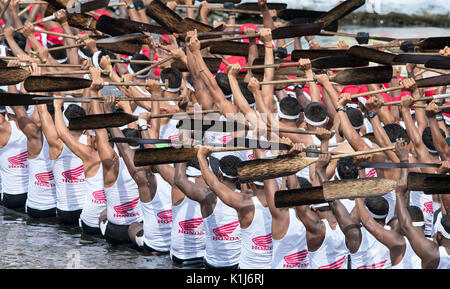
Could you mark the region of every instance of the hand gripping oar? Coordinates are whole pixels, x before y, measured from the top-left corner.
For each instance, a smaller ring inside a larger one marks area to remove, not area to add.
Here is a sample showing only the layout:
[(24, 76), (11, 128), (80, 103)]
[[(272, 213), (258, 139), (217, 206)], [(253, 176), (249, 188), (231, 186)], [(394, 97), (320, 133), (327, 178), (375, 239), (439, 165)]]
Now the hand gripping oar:
[[(242, 162), (238, 167), (238, 177), (240, 182), (257, 181), (291, 175), (316, 162), (317, 162), (318, 158), (301, 157), (302, 156), (288, 154), (286, 155), (279, 156), (273, 159), (258, 159)], [(361, 151), (350, 153), (331, 156), (331, 159), (336, 159), (376, 153), (395, 149), (395, 146), (387, 147), (365, 151)]]
[(297, 206), (323, 203), (346, 198), (351, 198), (380, 196), (390, 192), (395, 189), (396, 181), (382, 178), (363, 178), (359, 179), (331, 181), (324, 182), (322, 186), (317, 186), (309, 188), (285, 190), (282, 190), (275, 192), (274, 201), (277, 208)]
[[(329, 76), (330, 82), (335, 82), (342, 85), (355, 85), (377, 83), (388, 83), (392, 78), (392, 66), (378, 66), (376, 67), (358, 68), (348, 69), (340, 71), (333, 75)], [(316, 78), (308, 79), (296, 78), (297, 79), (271, 81), (261, 82), (260, 81), (260, 85), (277, 85), (277, 84), (289, 86), (289, 85), (297, 83), (312, 82), (316, 81)]]
[[(69, 120), (69, 129), (72, 130), (97, 129), (113, 127), (120, 127), (126, 125), (130, 123), (138, 120), (139, 116), (134, 115), (122, 112), (116, 112), (118, 113), (99, 114), (95, 114), (89, 115), (82, 117), (73, 118)], [(188, 115), (199, 115), (211, 113), (215, 113), (220, 112), (217, 110), (202, 110), (204, 111), (199, 111), (176, 113), (164, 114), (152, 115), (151, 118), (172, 118), (185, 117)]]
[[(162, 164), (173, 163), (186, 162), (196, 157), (197, 156), (198, 148), (195, 147), (191, 148), (182, 148), (169, 147), (165, 148), (150, 148), (135, 150), (134, 161), (135, 166), (142, 166)], [(211, 148), (211, 152), (228, 152), (233, 151), (248, 150), (248, 147), (223, 147), (221, 148)]]

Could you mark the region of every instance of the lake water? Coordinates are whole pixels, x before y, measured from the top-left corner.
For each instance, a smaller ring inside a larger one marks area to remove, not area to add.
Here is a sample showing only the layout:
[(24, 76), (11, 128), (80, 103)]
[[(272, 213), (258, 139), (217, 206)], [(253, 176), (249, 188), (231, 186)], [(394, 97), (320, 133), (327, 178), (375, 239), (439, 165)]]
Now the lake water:
[[(115, 247), (108, 244), (103, 240), (82, 235), (79, 230), (61, 227), (53, 221), (42, 222), (28, 219), (24, 214), (13, 213), (0, 207), (0, 268), (49, 268), (53, 269), (68, 268), (97, 268), (101, 269), (116, 268), (126, 269), (143, 268), (156, 268), (161, 269), (174, 268), (168, 255), (162, 256), (150, 256), (123, 246)], [(361, 31), (368, 32), (372, 35), (399, 38), (420, 38), (450, 35), (450, 29), (425, 27), (397, 28), (379, 28), (357, 27), (340, 27), (340, 32), (353, 33)], [(350, 38), (317, 36), (317, 41), (323, 45), (334, 45), (338, 39), (346, 39), (349, 45), (353, 45), (357, 42)]]

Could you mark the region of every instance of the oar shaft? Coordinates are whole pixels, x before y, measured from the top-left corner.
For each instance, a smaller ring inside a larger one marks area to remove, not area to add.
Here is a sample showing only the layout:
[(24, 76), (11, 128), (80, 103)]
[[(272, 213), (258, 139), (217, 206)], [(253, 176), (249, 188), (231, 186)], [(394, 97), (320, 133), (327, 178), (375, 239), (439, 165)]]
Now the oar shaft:
[[(152, 115), (151, 118), (160, 118), (173, 117), (177, 117), (179, 116), (184, 117), (187, 115), (195, 115), (213, 113), (217, 113), (221, 111), (219, 110), (204, 110), (200, 111), (194, 111), (190, 112), (174, 113), (164, 114)], [(169, 100), (173, 100), (173, 98), (169, 99)]]
[[(450, 94), (443, 94), (441, 95), (436, 95), (428, 97), (424, 97), (420, 98), (414, 100), (414, 102), (420, 101), (424, 101), (436, 99), (440, 99), (450, 97)], [(400, 105), (401, 101), (392, 101), (390, 102), (386, 102), (382, 105)]]
[(141, 70), (136, 72), (134, 75), (135, 76), (140, 75), (147, 72), (148, 71), (160, 65), (172, 60), (173, 58), (173, 56), (169, 56)]
[(395, 87), (392, 87), (384, 89), (375, 90), (366, 92), (353, 95), (352, 94), (352, 98), (355, 98), (370, 95), (375, 94), (388, 92), (397, 90), (402, 89), (405, 87), (403, 86), (399, 86)]
[(349, 153), (337, 155), (334, 155), (330, 158), (333, 159), (338, 159), (348, 157), (358, 156), (362, 155), (375, 153), (380, 152), (382, 152), (395, 149), (395, 146), (391, 146), (389, 147), (381, 148), (365, 151), (358, 151), (353, 153)]
[(297, 79), (284, 80), (266, 81), (260, 82), (260, 85), (267, 85), (284, 84), (293, 84), (307, 82), (314, 82), (317, 80), (315, 79), (311, 79), (299, 78), (295, 78)]

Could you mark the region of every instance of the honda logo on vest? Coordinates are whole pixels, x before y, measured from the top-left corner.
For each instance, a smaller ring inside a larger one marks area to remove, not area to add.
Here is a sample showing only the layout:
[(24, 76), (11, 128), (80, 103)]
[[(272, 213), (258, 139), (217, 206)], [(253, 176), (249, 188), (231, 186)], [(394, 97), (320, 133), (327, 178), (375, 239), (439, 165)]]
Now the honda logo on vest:
[(19, 154), (8, 158), (8, 162), (9, 162), (8, 168), (28, 168), (28, 165), (24, 163), (27, 161), (28, 157), (28, 152), (26, 151)]
[(85, 179), (83, 178), (79, 179), (79, 178), (83, 173), (83, 165), (81, 165), (78, 167), (61, 173), (61, 174), (63, 177), (62, 182), (71, 183), (80, 183), (85, 181)]
[(213, 233), (216, 235), (211, 239), (215, 240), (219, 240), (230, 241), (239, 240), (239, 237), (235, 236), (235, 237), (228, 235), (230, 234), (235, 231), (235, 230), (239, 225), (239, 221), (235, 221), (235, 222), (230, 223), (213, 229)]

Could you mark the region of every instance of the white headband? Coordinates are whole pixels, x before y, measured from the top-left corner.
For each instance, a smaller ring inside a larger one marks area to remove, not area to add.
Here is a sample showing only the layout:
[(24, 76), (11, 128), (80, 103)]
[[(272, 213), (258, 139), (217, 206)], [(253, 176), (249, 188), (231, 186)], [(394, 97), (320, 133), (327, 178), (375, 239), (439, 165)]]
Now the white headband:
[(191, 166), (188, 166), (186, 169), (186, 175), (189, 176), (195, 177), (203, 175), (202, 174), (202, 172), (196, 168)]
[(310, 208), (315, 208), (326, 207), (330, 205), (327, 203), (322, 203), (318, 204), (310, 205)]
[(450, 233), (448, 233), (442, 225), (440, 221), (438, 221), (437, 224), (437, 228), (436, 228), (438, 232), (440, 232), (446, 239), (450, 239)]
[(225, 95), (225, 98), (228, 99), (232, 98), (233, 96), (233, 94), (228, 94), (230, 95)]
[[(138, 78), (142, 79), (146, 78), (150, 76), (150, 69), (146, 74), (142, 74), (135, 76)], [(127, 67), (128, 72), (132, 75), (136, 74), (135, 73), (131, 67), (131, 65), (130, 63)]]
[(264, 186), (264, 182), (257, 181), (253, 181), (254, 184), (258, 186)]
[(371, 212), (367, 207), (366, 205), (365, 207), (369, 215), (373, 217), (375, 219), (383, 219), (389, 214), (381, 215), (377, 215)]
[(446, 125), (450, 126), (450, 117), (449, 117), (444, 114), (443, 115)]
[(337, 165), (335, 169), (335, 174), (338, 179), (341, 180), (341, 178), (338, 172), (337, 167)]
[(313, 121), (306, 117), (306, 114), (304, 117), (306, 122), (311, 125), (314, 126), (318, 126), (316, 127), (324, 125), (326, 122), (326, 118), (322, 121), (321, 122), (317, 122)]
[(55, 59), (57, 62), (61, 64), (66, 62), (68, 59), (68, 57), (63, 58), (65, 59)]
[(84, 53), (81, 49), (78, 49), (78, 55), (84, 59), (86, 60), (90, 58), (85, 54)]
[(219, 172), (224, 176), (228, 178), (235, 179), (237, 178), (237, 176), (233, 176), (226, 174), (222, 171), (220, 167), (219, 168)]
[(281, 119), (282, 118), (290, 120), (296, 120), (300, 115), (300, 113), (296, 115), (287, 115), (285, 114), (281, 111), (279, 102), (277, 102), (278, 111), (278, 115)]
[(421, 222), (412, 222), (412, 225), (415, 227), (420, 227), (425, 225), (425, 222), (423, 221), (419, 221)]
[(95, 52), (92, 57), (92, 64), (95, 66), (93, 67), (100, 68), (99, 61), (99, 59), (98, 59), (101, 52), (100, 50), (96, 52)]
[(186, 87), (194, 92), (195, 92), (195, 88), (187, 81), (186, 82)]
[(165, 87), (165, 83), (163, 82), (161, 78), (159, 79), (161, 85), (162, 83), (162, 89), (166, 91), (171, 93), (175, 93), (180, 91), (180, 87), (176, 88), (167, 88)]

